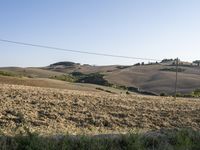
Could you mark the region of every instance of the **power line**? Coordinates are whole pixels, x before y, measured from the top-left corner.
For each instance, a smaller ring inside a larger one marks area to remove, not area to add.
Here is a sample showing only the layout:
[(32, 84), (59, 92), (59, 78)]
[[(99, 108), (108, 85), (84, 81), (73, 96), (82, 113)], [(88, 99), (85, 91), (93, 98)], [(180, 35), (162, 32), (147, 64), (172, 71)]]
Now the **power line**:
[(62, 48), (54, 47), (43, 45), (34, 44), (30, 43), (15, 41), (3, 39), (0, 38), (0, 41), (3, 42), (15, 44), (27, 46), (37, 47), (42, 48), (54, 50), (61, 51), (69, 52), (78, 53), (93, 55), (103, 56), (112, 57), (118, 58), (131, 59), (143, 60), (154, 61), (160, 61), (162, 60), (147, 58), (133, 57), (120, 55), (116, 55), (101, 53), (97, 53), (85, 51), (75, 50)]

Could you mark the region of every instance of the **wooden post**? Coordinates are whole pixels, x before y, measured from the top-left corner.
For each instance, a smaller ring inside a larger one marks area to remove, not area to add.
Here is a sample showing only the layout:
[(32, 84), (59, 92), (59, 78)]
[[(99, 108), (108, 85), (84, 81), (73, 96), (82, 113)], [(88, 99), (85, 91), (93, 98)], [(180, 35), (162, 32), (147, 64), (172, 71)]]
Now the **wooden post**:
[(174, 94), (176, 94), (174, 96), (176, 101), (177, 91), (177, 87), (178, 73), (178, 57), (176, 60), (176, 73), (175, 86), (175, 90)]

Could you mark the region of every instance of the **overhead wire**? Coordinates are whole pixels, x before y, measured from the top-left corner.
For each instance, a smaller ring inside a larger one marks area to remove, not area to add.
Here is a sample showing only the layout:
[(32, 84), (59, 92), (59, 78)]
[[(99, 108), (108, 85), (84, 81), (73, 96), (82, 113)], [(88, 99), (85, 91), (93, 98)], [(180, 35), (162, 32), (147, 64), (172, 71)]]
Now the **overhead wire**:
[(99, 53), (87, 51), (76, 50), (63, 48), (49, 46), (37, 44), (22, 42), (10, 40), (0, 38), (0, 42), (15, 44), (19, 45), (28, 46), (36, 47), (41, 48), (49, 49), (59, 51), (69, 52), (78, 53), (84, 54), (95, 55), (100, 56), (113, 57), (117, 58), (132, 59), (138, 60), (153, 61), (162, 61), (162, 60), (150, 58), (135, 57), (120, 55), (109, 54), (103, 53)]

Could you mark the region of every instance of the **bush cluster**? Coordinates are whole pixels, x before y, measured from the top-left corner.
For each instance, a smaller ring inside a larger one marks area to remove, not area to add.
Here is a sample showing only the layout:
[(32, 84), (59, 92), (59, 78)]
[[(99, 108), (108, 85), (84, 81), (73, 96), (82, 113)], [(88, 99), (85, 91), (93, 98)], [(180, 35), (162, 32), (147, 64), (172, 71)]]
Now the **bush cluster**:
[(72, 73), (59, 76), (55, 76), (51, 77), (51, 78), (60, 80), (65, 81), (71, 82), (84, 83), (99, 84), (97, 85), (111, 86), (111, 85), (105, 78), (104, 80), (104, 75), (99, 73), (96, 73), (84, 74), (80, 72), (72, 72)]

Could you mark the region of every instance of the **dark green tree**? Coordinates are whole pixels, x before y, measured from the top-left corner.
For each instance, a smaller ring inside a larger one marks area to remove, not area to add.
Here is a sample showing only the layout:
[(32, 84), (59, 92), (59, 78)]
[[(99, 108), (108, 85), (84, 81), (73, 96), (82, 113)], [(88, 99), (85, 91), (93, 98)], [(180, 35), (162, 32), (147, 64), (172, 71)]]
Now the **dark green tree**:
[(197, 64), (197, 66), (200, 66), (200, 60), (196, 60), (192, 62), (195, 64)]

